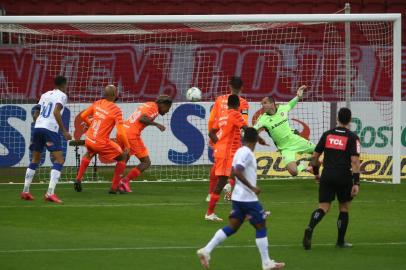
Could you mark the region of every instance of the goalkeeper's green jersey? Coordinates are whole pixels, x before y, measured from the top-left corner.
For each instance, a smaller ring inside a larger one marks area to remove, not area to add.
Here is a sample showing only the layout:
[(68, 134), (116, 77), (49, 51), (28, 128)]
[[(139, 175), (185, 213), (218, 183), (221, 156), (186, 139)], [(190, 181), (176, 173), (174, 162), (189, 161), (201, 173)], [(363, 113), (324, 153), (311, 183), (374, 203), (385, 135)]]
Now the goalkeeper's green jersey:
[(275, 143), (276, 147), (280, 148), (282, 146), (286, 146), (290, 141), (286, 139), (295, 132), (290, 128), (288, 118), (288, 113), (297, 103), (299, 99), (298, 97), (294, 97), (289, 103), (285, 105), (278, 105), (276, 113), (273, 115), (266, 113), (262, 114), (258, 119), (256, 124), (255, 124), (254, 128), (258, 130), (264, 128)]

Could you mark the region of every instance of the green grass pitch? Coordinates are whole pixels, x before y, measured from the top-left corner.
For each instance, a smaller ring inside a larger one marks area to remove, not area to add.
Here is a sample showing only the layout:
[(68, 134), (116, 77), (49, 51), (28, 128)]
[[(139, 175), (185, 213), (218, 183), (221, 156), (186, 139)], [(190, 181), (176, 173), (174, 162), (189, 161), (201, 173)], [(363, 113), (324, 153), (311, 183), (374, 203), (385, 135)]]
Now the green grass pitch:
[[(64, 202), (61, 206), (44, 202), (42, 197), (47, 187), (45, 184), (32, 185), (32, 192), (36, 199), (32, 202), (23, 201), (18, 198), (23, 185), (0, 184), (0, 270), (23, 269), (70, 269), (96, 270), (112, 269), (185, 270), (202, 269), (195, 251), (206, 244), (216, 231), (227, 223), (210, 223), (203, 220), (207, 204), (204, 200), (207, 194), (208, 182), (139, 182), (133, 184), (134, 193), (123, 195), (107, 195), (108, 184), (85, 184), (83, 193), (74, 192), (71, 184), (61, 184), (57, 186), (57, 194)], [(310, 180), (287, 180), (259, 181), (259, 185), (262, 189), (261, 200), (265, 208), (273, 212), (267, 221), (271, 257), (286, 262), (286, 270), (320, 269), (341, 270), (403, 269), (406, 261), (406, 184), (396, 185), (363, 183), (358, 197), (352, 205), (347, 240), (355, 245), (352, 249), (341, 250), (334, 247), (336, 236), (337, 202), (317, 227), (314, 235), (312, 251), (304, 251), (301, 245), (302, 235), (311, 213), (317, 205), (317, 185)], [(260, 258), (255, 245), (255, 231), (248, 223), (243, 225), (239, 232), (227, 240), (212, 253), (211, 270), (230, 269), (234, 270), (261, 269)], [(222, 202), (217, 208), (219, 216), (226, 218), (230, 210), (230, 204)]]

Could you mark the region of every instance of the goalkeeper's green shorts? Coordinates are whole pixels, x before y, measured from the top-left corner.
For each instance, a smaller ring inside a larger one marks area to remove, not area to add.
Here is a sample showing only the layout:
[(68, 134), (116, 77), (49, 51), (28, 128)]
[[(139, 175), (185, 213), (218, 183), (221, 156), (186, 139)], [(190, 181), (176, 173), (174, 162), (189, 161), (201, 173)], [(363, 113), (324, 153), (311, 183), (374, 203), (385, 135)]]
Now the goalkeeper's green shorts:
[(288, 141), (284, 146), (279, 149), (283, 158), (285, 165), (296, 161), (296, 154), (311, 154), (314, 152), (315, 148), (316, 145), (300, 136), (296, 135), (291, 135), (288, 139)]

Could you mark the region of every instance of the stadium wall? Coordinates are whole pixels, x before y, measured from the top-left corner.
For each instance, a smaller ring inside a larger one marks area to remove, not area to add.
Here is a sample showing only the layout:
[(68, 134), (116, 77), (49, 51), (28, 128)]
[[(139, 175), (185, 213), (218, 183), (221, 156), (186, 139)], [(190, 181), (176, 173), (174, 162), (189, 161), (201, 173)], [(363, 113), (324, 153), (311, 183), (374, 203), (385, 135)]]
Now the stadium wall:
[[(322, 46), (312, 45), (304, 50), (293, 45), (277, 45), (261, 50), (253, 45), (231, 44), (186, 44), (187, 49), (179, 47), (166, 45), (161, 52), (154, 44), (152, 50), (148, 44), (128, 45), (106, 45), (100, 44), (67, 49), (61, 54), (36, 46), (43, 56), (35, 57), (35, 50), (4, 46), (0, 47), (0, 89), (4, 89), (0, 95), (12, 100), (38, 100), (43, 92), (53, 88), (52, 82), (55, 75), (55, 69), (60, 70), (69, 78), (68, 87), (70, 102), (91, 102), (100, 96), (101, 90), (107, 84), (118, 84), (123, 102), (141, 102), (154, 99), (158, 95), (163, 93), (171, 95), (175, 100), (184, 101), (184, 92), (188, 87), (196, 86), (203, 90), (203, 100), (210, 101), (219, 93), (227, 91), (227, 78), (237, 74), (241, 76), (244, 82), (244, 96), (251, 101), (258, 101), (262, 97), (270, 93), (281, 101), (287, 101), (295, 94), (295, 86), (305, 83), (309, 86), (308, 92), (312, 93), (311, 101), (321, 100), (326, 101), (339, 101), (343, 99), (342, 92), (345, 88), (344, 55), (331, 57), (335, 62), (329, 62), (328, 71), (324, 72), (315, 66), (308, 67), (309, 63), (319, 63), (322, 58)], [(384, 65), (369, 46), (353, 45), (352, 50), (353, 66), (351, 72), (352, 79), (353, 100), (391, 100), (391, 79), (385, 71)], [(402, 98), (406, 100), (406, 80), (402, 79)], [(402, 67), (402, 78), (406, 78), (406, 63)], [(187, 73), (181, 67), (188, 67)], [(282, 50), (281, 46), (291, 46)]]
[[(152, 161), (156, 165), (184, 165), (211, 164), (211, 157), (207, 144), (207, 121), (212, 103), (206, 102), (197, 103), (176, 103), (168, 114), (163, 117), (158, 117), (157, 121), (164, 123), (167, 129), (164, 133), (155, 128), (147, 127), (144, 131), (142, 137), (149, 148)], [(387, 166), (383, 173), (387, 175), (390, 161), (392, 138), (391, 134), (392, 128), (388, 125), (392, 118), (380, 109), (385, 107), (383, 102), (352, 102), (354, 121), (351, 128), (360, 136), (362, 152), (370, 155), (363, 155), (364, 169), (373, 175), (382, 171), (382, 166)], [(0, 124), (3, 128), (0, 132), (0, 152), (5, 154), (0, 156), (0, 167), (26, 167), (29, 162), (29, 150), (30, 136), (32, 127), (31, 110), (34, 104), (9, 104), (0, 106)], [(324, 129), (329, 126), (329, 119), (322, 117), (318, 118), (313, 116), (326, 114), (329, 110), (330, 103), (324, 102), (304, 102), (299, 104), (290, 114), (291, 127), (296, 129), (305, 137), (316, 143)], [(269, 163), (269, 156), (276, 163), (277, 156), (273, 153), (276, 149), (272, 146), (271, 148), (259, 146), (256, 150), (259, 160), (259, 170), (265, 174), (278, 175), (286, 173), (281, 164)], [(81, 122), (78, 117), (71, 112), (81, 111), (91, 104), (69, 104), (63, 114), (65, 125), (70, 126), (70, 130), (76, 140), (84, 138)], [(64, 151), (66, 158), (66, 166), (75, 166), (75, 158), (73, 147), (67, 146), (67, 142), (63, 139)], [(253, 101), (250, 105), (249, 118), (250, 124), (254, 123), (260, 109), (260, 104)], [(129, 103), (118, 104), (123, 111), (124, 117), (127, 118), (139, 104)], [(403, 116), (401, 139), (402, 156), (406, 156), (406, 120)], [(403, 168), (402, 175), (406, 175), (406, 158), (403, 158)], [(402, 102), (402, 114), (406, 116), (406, 102)], [(261, 170), (271, 165), (272, 170), (266, 172)], [(49, 166), (50, 162), (48, 155), (44, 164)], [(263, 133), (263, 137), (268, 140), (267, 135)], [(307, 115), (302, 112), (312, 113)], [(338, 107), (345, 105), (340, 103)]]

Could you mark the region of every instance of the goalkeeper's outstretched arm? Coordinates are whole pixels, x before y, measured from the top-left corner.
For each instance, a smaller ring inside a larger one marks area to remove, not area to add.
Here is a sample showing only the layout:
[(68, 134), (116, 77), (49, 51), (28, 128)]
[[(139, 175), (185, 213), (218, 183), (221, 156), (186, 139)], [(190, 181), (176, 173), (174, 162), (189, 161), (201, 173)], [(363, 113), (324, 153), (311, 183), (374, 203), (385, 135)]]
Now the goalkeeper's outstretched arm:
[(303, 85), (298, 88), (296, 97), (291, 100), (288, 103), (288, 107), (289, 105), (290, 110), (294, 108), (299, 100), (300, 99), (301, 99), (303, 95), (303, 91), (308, 87), (305, 85)]

